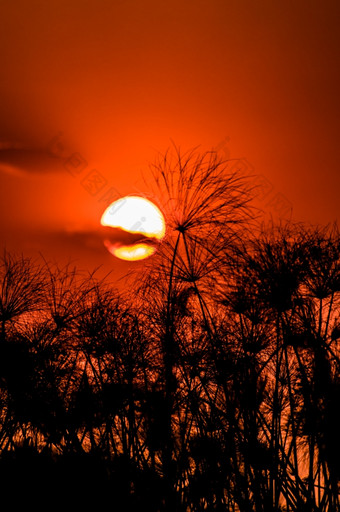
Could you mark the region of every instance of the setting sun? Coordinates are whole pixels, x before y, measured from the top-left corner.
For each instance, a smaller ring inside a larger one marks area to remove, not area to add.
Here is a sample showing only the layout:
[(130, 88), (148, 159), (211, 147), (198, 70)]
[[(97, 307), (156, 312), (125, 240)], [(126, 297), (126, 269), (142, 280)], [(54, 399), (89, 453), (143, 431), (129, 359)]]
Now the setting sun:
[[(112, 203), (104, 212), (101, 218), (101, 225), (115, 230), (114, 242), (106, 238), (104, 243), (110, 253), (120, 259), (128, 261), (137, 261), (151, 256), (156, 250), (154, 243), (162, 239), (165, 234), (165, 221), (161, 212), (157, 206), (147, 199), (137, 196), (126, 196)], [(129, 244), (125, 242), (127, 233), (131, 235), (131, 240)]]

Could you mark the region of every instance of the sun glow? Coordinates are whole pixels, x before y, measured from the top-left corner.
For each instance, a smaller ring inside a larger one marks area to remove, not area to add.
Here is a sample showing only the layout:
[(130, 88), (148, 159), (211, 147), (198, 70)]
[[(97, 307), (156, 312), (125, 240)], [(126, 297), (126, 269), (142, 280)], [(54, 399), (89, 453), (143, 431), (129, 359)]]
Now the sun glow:
[[(105, 239), (104, 243), (111, 254), (118, 258), (128, 261), (134, 261), (141, 260), (150, 256), (156, 252), (155, 242), (159, 242), (165, 236), (165, 221), (161, 212), (157, 206), (147, 199), (137, 196), (126, 196), (112, 203), (104, 212), (101, 218), (101, 225), (110, 228), (114, 228), (125, 235), (124, 240), (122, 235), (120, 241), (117, 232), (114, 240)], [(131, 243), (126, 243), (126, 238), (126, 234), (131, 234)]]
[(143, 259), (148, 257), (152, 255), (156, 250), (156, 248), (147, 244), (139, 243), (132, 246), (118, 246), (106, 241), (105, 245), (111, 254), (118, 258), (128, 261), (135, 261)]

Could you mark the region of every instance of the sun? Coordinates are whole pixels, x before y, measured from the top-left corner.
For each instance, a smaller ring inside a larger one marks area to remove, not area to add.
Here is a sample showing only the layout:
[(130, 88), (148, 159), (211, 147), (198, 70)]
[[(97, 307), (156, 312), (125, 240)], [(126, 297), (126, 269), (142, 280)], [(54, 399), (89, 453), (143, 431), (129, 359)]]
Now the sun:
[(164, 216), (158, 207), (153, 203), (147, 199), (139, 196), (125, 196), (112, 203), (104, 212), (100, 222), (103, 227), (112, 229), (106, 231), (107, 236), (104, 240), (104, 244), (111, 254), (120, 259), (128, 261), (136, 261), (144, 259), (155, 253), (156, 249), (156, 243), (160, 241), (164, 236), (166, 230)]

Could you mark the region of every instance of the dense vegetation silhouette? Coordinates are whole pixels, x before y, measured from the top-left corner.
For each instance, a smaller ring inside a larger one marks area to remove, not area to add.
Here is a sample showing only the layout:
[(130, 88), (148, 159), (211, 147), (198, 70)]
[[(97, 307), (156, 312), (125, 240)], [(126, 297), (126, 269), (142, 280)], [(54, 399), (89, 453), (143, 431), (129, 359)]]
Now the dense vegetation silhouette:
[(340, 441), (339, 395), (340, 285), (340, 237), (337, 229), (290, 224), (259, 229), (251, 208), (252, 189), (246, 179), (236, 173), (229, 174), (214, 153), (182, 155), (178, 152), (159, 161), (153, 170), (154, 198), (163, 197), (160, 205), (167, 219), (167, 234), (154, 257), (127, 278), (125, 291), (116, 291), (107, 280), (99, 280), (76, 269), (38, 262), (5, 252), (0, 264), (0, 485), (14, 506), (31, 504), (45, 509), (50, 503), (70, 508), (94, 505), (96, 510), (200, 511), (339, 511)]

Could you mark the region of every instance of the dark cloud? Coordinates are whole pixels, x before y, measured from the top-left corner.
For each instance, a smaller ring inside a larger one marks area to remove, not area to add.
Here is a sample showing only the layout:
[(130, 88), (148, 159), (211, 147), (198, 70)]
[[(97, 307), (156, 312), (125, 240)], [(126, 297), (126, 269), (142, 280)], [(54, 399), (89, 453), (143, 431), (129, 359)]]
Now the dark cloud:
[(127, 233), (119, 229), (98, 227), (98, 230), (91, 229), (87, 230), (76, 229), (72, 230), (53, 230), (49, 231), (36, 229), (11, 231), (11, 233), (4, 233), (2, 238), (3, 246), (13, 254), (23, 254), (36, 260), (44, 261), (61, 265), (74, 265), (81, 270), (95, 271), (98, 277), (110, 276), (110, 280), (118, 286), (119, 281), (133, 268), (140, 267), (144, 262), (128, 262), (115, 258), (105, 247), (104, 240), (109, 239), (112, 244), (127, 245), (141, 241), (141, 235)]
[(12, 174), (41, 174), (65, 172), (64, 160), (51, 152), (48, 148), (33, 148), (21, 147), (18, 145), (11, 145), (2, 143), (4, 144), (0, 144), (0, 171)]

